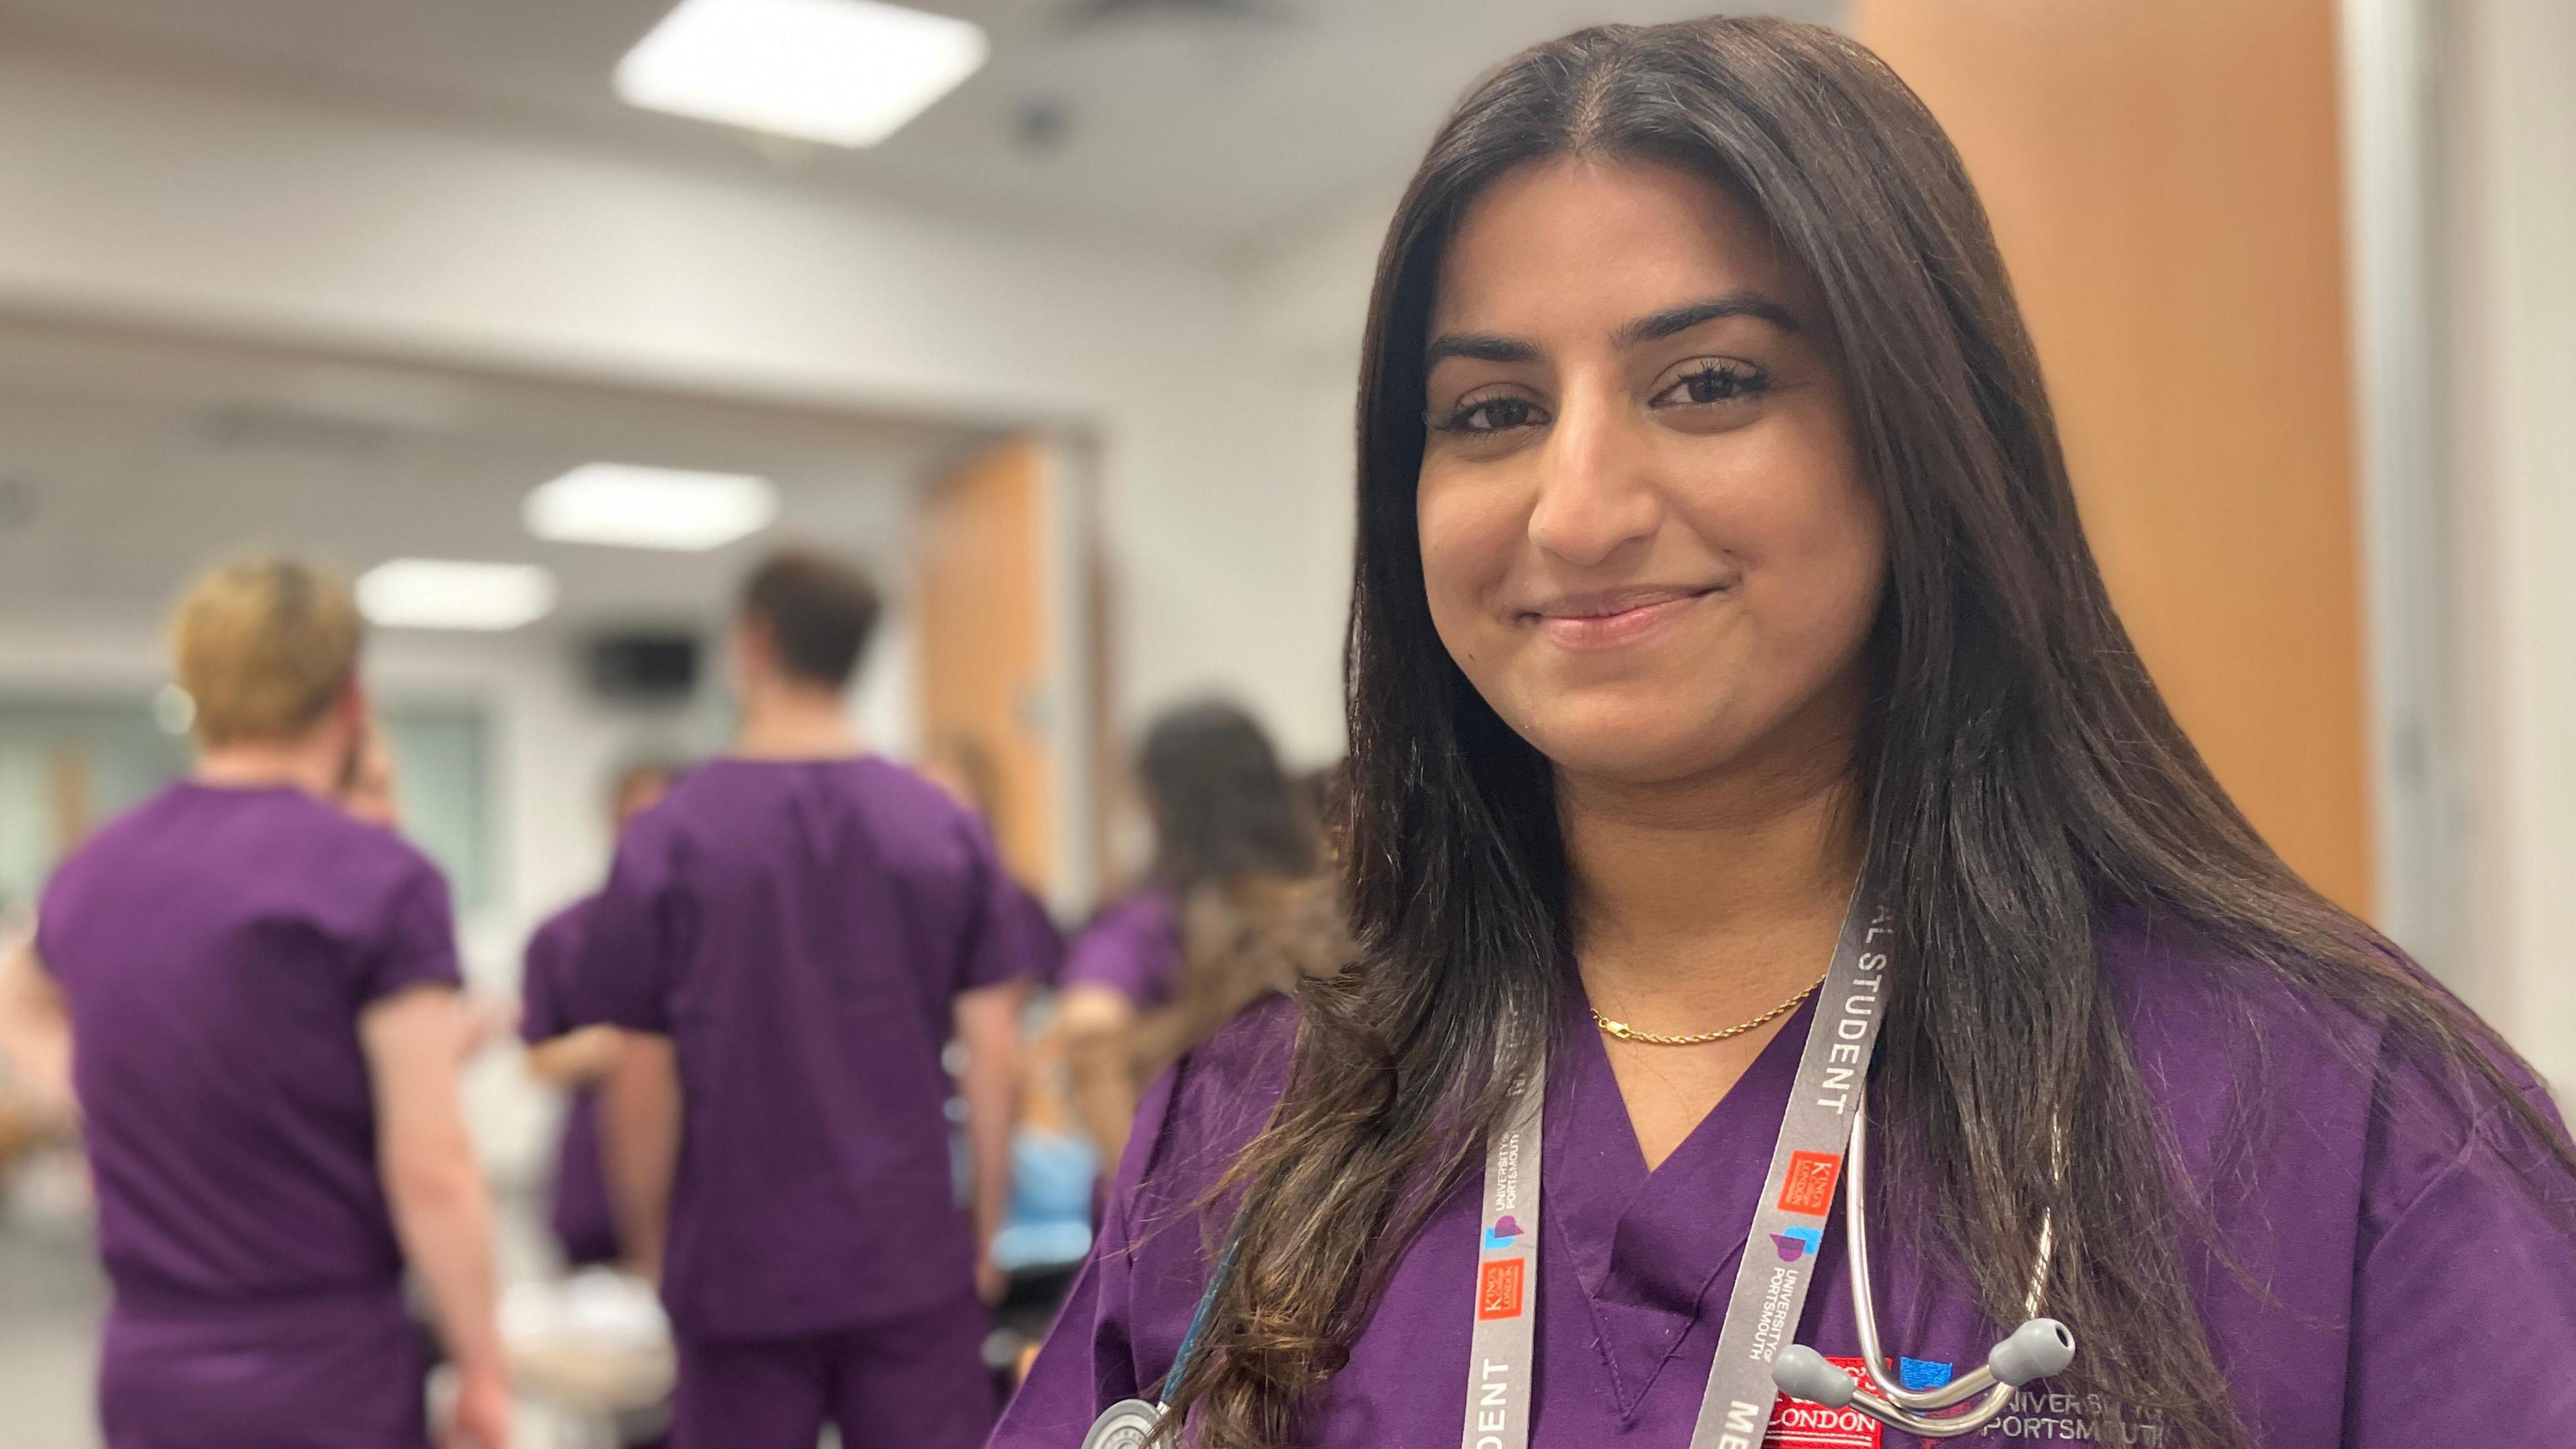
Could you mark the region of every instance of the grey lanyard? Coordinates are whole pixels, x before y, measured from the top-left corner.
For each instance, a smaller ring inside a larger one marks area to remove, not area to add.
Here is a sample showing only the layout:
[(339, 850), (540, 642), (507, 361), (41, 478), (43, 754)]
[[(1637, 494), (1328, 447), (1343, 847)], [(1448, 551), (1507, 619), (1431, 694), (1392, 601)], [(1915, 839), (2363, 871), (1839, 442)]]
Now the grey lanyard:
[[(1851, 1114), (1866, 1073), (1880, 1020), (1881, 989), (1893, 932), (1887, 912), (1865, 910), (1857, 896), (1849, 911), (1817, 1004), (1729, 1302), (1690, 1449), (1757, 1449), (1763, 1440), (1776, 1394), (1769, 1367), (1797, 1327), (1851, 1131)], [(1513, 1111), (1489, 1136), (1462, 1449), (1524, 1449), (1528, 1442), (1536, 1301), (1545, 1082), (1543, 1062), (1520, 1087)]]

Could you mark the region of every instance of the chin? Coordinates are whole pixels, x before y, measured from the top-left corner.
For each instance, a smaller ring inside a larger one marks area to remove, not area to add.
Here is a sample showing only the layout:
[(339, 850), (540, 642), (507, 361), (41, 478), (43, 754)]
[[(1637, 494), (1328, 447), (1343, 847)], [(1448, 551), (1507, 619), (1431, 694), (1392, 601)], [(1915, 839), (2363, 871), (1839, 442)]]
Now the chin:
[(1622, 705), (1606, 701), (1592, 707), (1553, 708), (1540, 717), (1512, 721), (1514, 728), (1561, 772), (1623, 784), (1652, 785), (1692, 778), (1722, 763), (1741, 744), (1712, 718), (1720, 711), (1681, 711), (1668, 699)]

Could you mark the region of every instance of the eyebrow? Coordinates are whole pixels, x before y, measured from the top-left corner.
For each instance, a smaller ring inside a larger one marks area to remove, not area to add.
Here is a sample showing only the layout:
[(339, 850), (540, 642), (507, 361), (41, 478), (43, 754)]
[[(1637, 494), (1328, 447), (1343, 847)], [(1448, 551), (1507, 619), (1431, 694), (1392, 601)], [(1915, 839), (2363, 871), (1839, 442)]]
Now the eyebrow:
[(1613, 341), (1622, 347), (1667, 339), (1710, 321), (1732, 316), (1752, 316), (1768, 322), (1786, 332), (1800, 331), (1796, 318), (1782, 304), (1754, 291), (1739, 291), (1666, 309), (1628, 323), (1613, 333)]
[(1424, 362), (1426, 372), (1448, 357), (1500, 363), (1519, 363), (1536, 360), (1537, 350), (1527, 342), (1493, 334), (1449, 333), (1434, 339), (1426, 348)]
[[(1715, 319), (1746, 315), (1764, 320), (1789, 333), (1801, 330), (1795, 317), (1780, 303), (1752, 291), (1739, 291), (1665, 309), (1622, 325), (1611, 335), (1614, 344), (1623, 348), (1668, 339)], [(1426, 371), (1445, 359), (1456, 358), (1501, 363), (1519, 363), (1537, 360), (1537, 348), (1525, 341), (1495, 334), (1449, 333), (1436, 338), (1425, 348), (1424, 365)]]

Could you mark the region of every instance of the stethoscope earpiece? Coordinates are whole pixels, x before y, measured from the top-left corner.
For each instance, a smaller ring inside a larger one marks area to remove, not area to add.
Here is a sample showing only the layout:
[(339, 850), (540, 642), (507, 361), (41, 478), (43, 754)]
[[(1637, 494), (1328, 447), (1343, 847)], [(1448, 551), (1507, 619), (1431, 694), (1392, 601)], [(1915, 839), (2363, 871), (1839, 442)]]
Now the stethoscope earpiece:
[(2056, 1319), (2036, 1318), (2026, 1321), (2009, 1336), (1992, 1347), (1986, 1362), (1996, 1381), (2016, 1387), (2063, 1372), (2071, 1363), (2076, 1349), (2071, 1331)]
[(1778, 1355), (1773, 1368), (1773, 1381), (1778, 1388), (1792, 1398), (1818, 1404), (1831, 1410), (1848, 1407), (1857, 1396), (1859, 1384), (1843, 1371), (1807, 1345), (1790, 1345)]

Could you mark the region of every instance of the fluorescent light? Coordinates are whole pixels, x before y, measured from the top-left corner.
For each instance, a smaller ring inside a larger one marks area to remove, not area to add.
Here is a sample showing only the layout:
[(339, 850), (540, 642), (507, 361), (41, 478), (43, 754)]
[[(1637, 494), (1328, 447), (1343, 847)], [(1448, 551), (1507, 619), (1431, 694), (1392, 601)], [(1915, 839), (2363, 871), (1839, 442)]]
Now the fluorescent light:
[(525, 526), (535, 537), (553, 541), (689, 551), (712, 549), (756, 533), (774, 521), (779, 511), (778, 491), (765, 479), (752, 475), (707, 473), (610, 463), (586, 464), (530, 492), (522, 509)]
[(631, 105), (847, 147), (873, 146), (893, 134), (981, 67), (990, 49), (982, 28), (963, 20), (869, 0), (683, 0), (621, 60), (615, 75), (617, 94)]
[(554, 606), (557, 590), (555, 579), (546, 569), (530, 565), (423, 559), (395, 559), (369, 570), (356, 581), (358, 605), (369, 621), (381, 627), (497, 631), (515, 629), (547, 614)]

